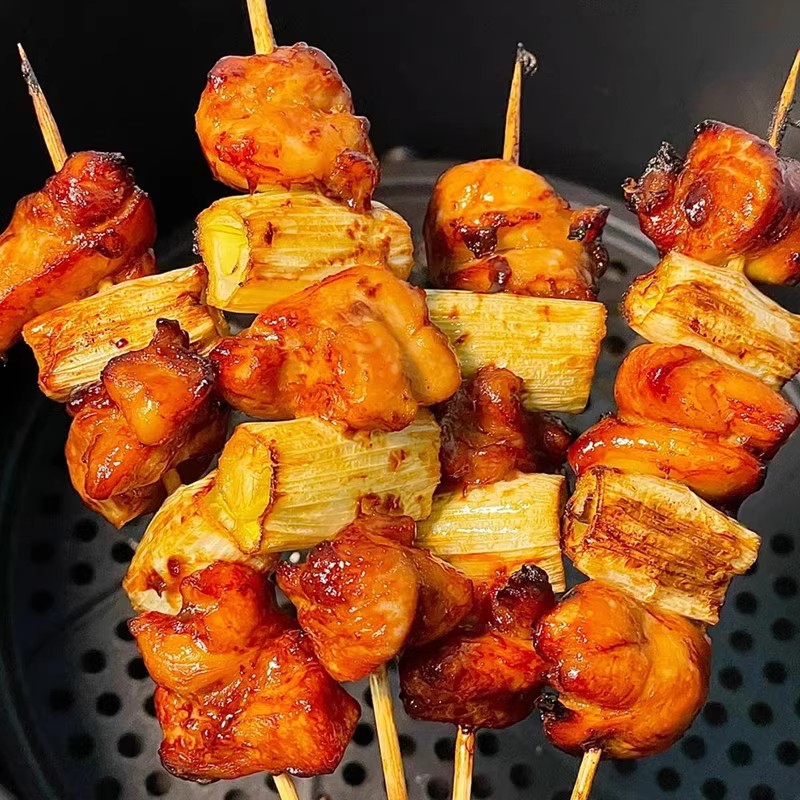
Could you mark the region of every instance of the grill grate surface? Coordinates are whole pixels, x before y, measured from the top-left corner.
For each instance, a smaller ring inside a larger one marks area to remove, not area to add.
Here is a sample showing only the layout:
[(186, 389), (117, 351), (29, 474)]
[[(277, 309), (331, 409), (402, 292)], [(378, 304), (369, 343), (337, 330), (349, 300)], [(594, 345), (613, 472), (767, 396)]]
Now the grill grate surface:
[[(125, 624), (132, 612), (119, 586), (144, 523), (132, 524), (120, 534), (84, 508), (69, 486), (62, 450), (68, 423), (63, 410), (39, 397), (27, 406), (26, 419), (12, 420), (18, 433), (5, 459), (0, 510), (1, 539), (0, 689), (8, 720), (0, 732), (9, 768), (25, 800), (144, 800), (152, 797), (235, 800), (278, 797), (270, 778), (258, 777), (197, 787), (171, 778), (158, 763), (159, 728), (153, 716), (152, 685)], [(773, 463), (765, 489), (744, 505), (741, 519), (763, 535), (764, 545), (756, 569), (734, 583), (720, 626), (715, 628), (713, 678), (709, 702), (684, 740), (662, 756), (637, 762), (617, 762), (600, 767), (593, 800), (696, 798), (715, 800), (797, 800), (800, 717), (800, 649), (798, 645), (800, 541), (797, 532), (800, 505), (795, 475), (800, 458), (800, 441), (790, 441)], [(479, 733), (473, 789), (474, 798), (568, 800), (577, 761), (557, 751), (544, 740), (536, 718), (508, 730)], [(609, 328), (589, 409), (571, 423), (582, 430), (611, 408), (613, 380), (617, 365), (635, 340), (615, 310), (619, 297), (633, 276), (650, 268), (654, 256), (619, 204), (575, 186), (561, 185), (562, 192), (577, 203), (607, 202), (613, 209), (606, 239), (614, 261), (604, 281), (602, 298), (610, 308)], [(411, 799), (445, 800), (450, 797), (454, 741), (452, 726), (411, 722), (398, 706), (397, 715)], [(351, 687), (363, 706), (363, 718), (339, 770), (332, 776), (299, 783), (303, 798), (381, 798), (383, 794), (378, 748), (366, 683)], [(388, 165), (381, 198), (406, 216), (418, 231), (431, 185), (441, 165), (411, 162)], [(188, 235), (165, 260), (186, 264)], [(791, 292), (779, 298), (790, 305)]]

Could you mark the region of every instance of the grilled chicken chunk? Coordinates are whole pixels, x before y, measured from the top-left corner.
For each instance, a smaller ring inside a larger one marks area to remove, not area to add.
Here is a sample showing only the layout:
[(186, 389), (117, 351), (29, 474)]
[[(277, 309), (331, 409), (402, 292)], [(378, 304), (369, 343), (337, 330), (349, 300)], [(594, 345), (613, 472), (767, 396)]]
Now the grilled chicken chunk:
[(364, 117), (355, 116), (351, 94), (331, 60), (320, 50), (300, 42), (290, 47), (278, 47), (270, 54), (224, 57), (211, 70), (196, 115), (196, 128), (203, 151), (215, 177), (229, 186), (254, 192), (276, 184), (284, 186), (301, 185), (317, 188), (359, 210), (367, 209), (379, 175), (379, 167), (368, 137), (369, 123)]
[(523, 381), (509, 370), (490, 366), (480, 368), (474, 377), (463, 382), (458, 392), (439, 408), (437, 414), (442, 431), (442, 447), (440, 454), (444, 484), (471, 486), (493, 483), (511, 477), (517, 472), (555, 472), (563, 466), (570, 441), (570, 433), (560, 420), (550, 414), (525, 410), (522, 404)]
[(623, 361), (617, 374), (615, 386), (615, 397), (620, 418), (630, 422), (648, 420), (680, 426), (717, 436), (727, 443), (743, 447), (767, 457), (772, 456), (798, 425), (798, 412), (783, 397), (752, 376), (716, 361), (691, 347), (648, 344), (635, 348)]
[(569, 451), (569, 464), (579, 477), (594, 466), (605, 466), (633, 473), (661, 476), (687, 485), (704, 498), (716, 504), (735, 505), (760, 487), (764, 477), (764, 467), (756, 456), (733, 444), (724, 443), (717, 436), (663, 423), (647, 421), (624, 421), (615, 416), (609, 416), (592, 426), (574, 442)]
[(590, 300), (596, 297), (596, 279), (602, 275), (607, 264), (607, 254), (600, 240), (609, 208), (602, 207), (573, 210), (540, 175), (501, 159), (487, 159), (458, 165), (445, 172), (437, 181), (427, 212), (424, 231), (428, 263), (436, 288), (490, 292), (505, 291), (517, 294)]
[(188, 337), (175, 322), (159, 319), (153, 340), (146, 348), (121, 355), (111, 360), (103, 371), (101, 381), (81, 391), (70, 401), (68, 408), (73, 417), (66, 445), (67, 462), (73, 485), (85, 503), (119, 527), (140, 514), (154, 509), (163, 497), (160, 481), (165, 472), (186, 462), (194, 462), (191, 476), (222, 447), (227, 423), (227, 409), (216, 394), (211, 364), (208, 360), (189, 349)]
[(543, 570), (528, 565), (513, 573), (504, 585), (494, 588), (486, 599), (484, 611), (465, 626), (430, 644), (406, 651), (400, 661), (401, 698), (407, 713), (417, 719), (451, 723), (466, 727), (504, 728), (519, 722), (532, 712), (545, 680), (546, 664), (534, 651), (532, 641), (532, 626), (554, 603), (554, 595)]
[(218, 368), (220, 392), (231, 405), (255, 417), (272, 420), (311, 416), (341, 422), (353, 429), (401, 430), (415, 418), (419, 407), (443, 401), (456, 391), (461, 377), (458, 362), (444, 335), (429, 322), (424, 294), (380, 268), (358, 267), (346, 270), (266, 309), (243, 335), (222, 340), (210, 354)]
[(576, 755), (591, 747), (600, 747), (606, 758), (637, 758), (661, 752), (679, 740), (707, 700), (711, 655), (711, 645), (703, 627), (681, 616), (655, 611), (616, 589), (594, 580), (575, 586), (537, 625), (535, 643), (538, 654), (552, 665), (548, 679), (560, 694), (553, 710), (543, 713), (545, 734), (559, 748)]
[(278, 585), (297, 607), (299, 623), (309, 636), (319, 659), (333, 677), (342, 681), (358, 681), (395, 657), (403, 647), (422, 644), (443, 636), (457, 626), (473, 607), (472, 583), (454, 568), (413, 546), (415, 523), (410, 517), (378, 516), (360, 517), (333, 539), (312, 548), (304, 565), (281, 564), (277, 573)]
[(155, 612), (145, 613), (129, 623), (148, 670), (157, 685), (155, 696), (156, 713), (165, 735), (159, 752), (165, 768), (177, 776), (202, 782), (235, 778), (262, 771), (310, 775), (332, 772), (340, 761), (360, 715), (358, 704), (326, 673), (314, 656), (308, 639), (277, 609), (274, 591), (263, 575), (243, 565), (218, 562), (184, 579), (181, 585), (183, 608), (176, 616)]
[(749, 132), (720, 122), (706, 121), (697, 126), (694, 140), (684, 160), (669, 144), (664, 143), (639, 180), (629, 179), (624, 188), (629, 207), (637, 214), (641, 228), (662, 254), (674, 250), (719, 267), (737, 256), (745, 257), (747, 274), (754, 280), (782, 284), (795, 284), (800, 278), (800, 162), (779, 156), (770, 144)]
[(7, 350), (18, 338), (25, 323), (42, 313), (68, 302), (93, 294), (103, 280), (117, 281), (151, 274), (156, 270), (151, 249), (156, 233), (154, 209), (146, 194), (135, 185), (133, 174), (120, 155), (88, 151), (71, 155), (61, 169), (46, 182), (43, 189), (21, 199), (17, 205), (9, 225), (0, 237), (0, 352)]

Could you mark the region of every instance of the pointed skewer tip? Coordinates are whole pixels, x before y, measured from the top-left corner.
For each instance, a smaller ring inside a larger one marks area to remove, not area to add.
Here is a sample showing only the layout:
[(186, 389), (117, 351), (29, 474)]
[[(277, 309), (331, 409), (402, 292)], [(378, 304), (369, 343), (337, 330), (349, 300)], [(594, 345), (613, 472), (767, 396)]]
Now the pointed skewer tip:
[(788, 115), (794, 102), (797, 81), (800, 70), (800, 49), (798, 49), (772, 117), (768, 135), (768, 141), (776, 150), (780, 149), (781, 142), (788, 122)]
[(538, 68), (538, 60), (534, 54), (525, 48), (524, 44), (522, 42), (518, 42), (517, 46), (516, 59), (520, 64), (522, 69), (522, 73), (527, 76), (535, 73)]

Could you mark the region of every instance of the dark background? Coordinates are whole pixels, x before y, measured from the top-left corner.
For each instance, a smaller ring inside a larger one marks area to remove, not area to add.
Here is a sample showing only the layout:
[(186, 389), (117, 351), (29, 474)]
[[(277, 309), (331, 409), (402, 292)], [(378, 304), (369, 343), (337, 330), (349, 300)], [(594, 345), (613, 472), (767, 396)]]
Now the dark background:
[[(402, 144), (422, 155), (471, 159), (500, 153), (504, 107), (516, 41), (521, 40), (540, 58), (540, 72), (525, 83), (522, 163), (614, 192), (628, 174), (637, 173), (664, 137), (684, 147), (696, 122), (712, 116), (762, 132), (800, 39), (800, 4), (793, 0), (553, 0), (539, 3), (528, 0), (397, 0), (269, 0), (278, 43), (305, 40), (326, 50), (352, 88), (358, 112), (370, 117), (377, 153)], [(58, 119), (68, 149), (122, 150), (136, 170), (140, 185), (152, 194), (164, 233), (193, 216), (223, 189), (211, 181), (193, 132), (193, 114), (207, 72), (219, 56), (252, 50), (244, 0), (0, 0), (0, 151), (3, 155), (0, 189), (0, 224), (4, 225), (17, 198), (39, 187), (51, 170), (19, 72), (15, 42), (23, 41)], [(800, 132), (789, 132), (787, 152), (799, 153)]]

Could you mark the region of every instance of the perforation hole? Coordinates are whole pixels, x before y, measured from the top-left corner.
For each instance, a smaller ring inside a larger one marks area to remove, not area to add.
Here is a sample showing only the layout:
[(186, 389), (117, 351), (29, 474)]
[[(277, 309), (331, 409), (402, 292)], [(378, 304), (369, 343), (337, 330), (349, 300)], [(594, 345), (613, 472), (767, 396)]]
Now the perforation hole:
[(122, 794), (122, 787), (119, 781), (112, 777), (106, 776), (99, 780), (95, 785), (95, 789), (94, 794), (95, 800), (118, 800)]
[(402, 755), (408, 757), (413, 756), (416, 751), (416, 743), (412, 737), (406, 734), (400, 734), (398, 737), (399, 746)]
[(265, 784), (270, 792), (274, 794), (278, 794), (278, 790), (273, 777), (271, 775), (267, 775), (265, 779)]
[(790, 619), (781, 617), (775, 620), (771, 627), (772, 634), (775, 639), (779, 641), (788, 641), (794, 638), (796, 631), (796, 626)]
[(455, 753), (455, 740), (452, 738), (439, 738), (434, 745), (434, 751), (437, 757), (441, 761), (450, 762), (454, 761)]
[(798, 586), (796, 580), (790, 576), (780, 576), (773, 582), (773, 587), (776, 594), (783, 599), (788, 599), (797, 595), (798, 591)]
[(775, 661), (765, 663), (763, 670), (763, 674), (766, 680), (773, 684), (784, 684), (787, 678), (787, 671), (785, 666), (782, 663)]
[(342, 774), (345, 783), (351, 786), (359, 786), (365, 781), (367, 773), (363, 765), (357, 762), (350, 762), (343, 767)]
[(743, 680), (741, 672), (736, 667), (728, 666), (719, 671), (719, 680), (721, 685), (726, 689), (732, 691), (736, 691), (742, 686)]
[(152, 796), (164, 796), (169, 792), (171, 783), (170, 777), (165, 772), (153, 772), (146, 777), (145, 786), (147, 793)]
[(728, 757), (731, 763), (736, 766), (745, 766), (751, 764), (753, 760), (753, 753), (752, 749), (747, 743), (739, 741), (732, 743), (728, 749)]
[(433, 778), (428, 781), (426, 789), (428, 796), (432, 800), (448, 800), (450, 793), (450, 786), (449, 782), (441, 778)]
[(683, 752), (689, 759), (696, 760), (702, 759), (706, 753), (706, 748), (705, 741), (699, 736), (693, 735), (685, 738), (681, 744), (681, 748)]
[(756, 613), (758, 606), (757, 598), (751, 592), (740, 592), (735, 599), (735, 607), (741, 614), (751, 615)]
[(117, 749), (120, 754), (127, 758), (134, 758), (141, 754), (142, 748), (142, 743), (140, 739), (136, 734), (130, 733), (126, 733), (118, 739), (117, 745)]
[(227, 792), (224, 796), (224, 800), (247, 800), (248, 796), (245, 792), (241, 790), (235, 789)]
[(775, 794), (772, 788), (765, 784), (760, 784), (751, 788), (749, 795), (750, 800), (775, 800)]
[(771, 707), (767, 704), (763, 702), (759, 702), (751, 705), (749, 709), (749, 716), (754, 725), (761, 727), (771, 724), (773, 720), (773, 713)]
[(800, 749), (796, 743), (792, 741), (784, 741), (779, 744), (776, 749), (776, 757), (780, 763), (786, 766), (793, 766), (797, 764), (800, 759)]
[(69, 573), (70, 580), (74, 585), (84, 586), (90, 584), (94, 578), (94, 568), (89, 564), (84, 562), (80, 562), (75, 564), (70, 568)]
[(119, 711), (122, 704), (119, 696), (114, 693), (107, 692), (99, 695), (96, 701), (96, 709), (99, 714), (103, 716), (115, 716)]
[(373, 708), (373, 701), (371, 691), (368, 687), (363, 694), (363, 698), (364, 702), (369, 708)]
[(746, 631), (738, 630), (730, 634), (729, 642), (733, 650), (740, 652), (746, 652), (751, 650), (753, 646), (753, 637)]
[(534, 781), (534, 774), (532, 769), (529, 765), (520, 763), (512, 766), (509, 774), (510, 780), (513, 786), (519, 789), (526, 789), (532, 786)]
[(81, 668), (84, 673), (95, 674), (101, 672), (106, 666), (106, 658), (102, 651), (96, 649), (92, 649), (83, 653), (81, 657)]
[(114, 561), (121, 564), (126, 564), (130, 562), (135, 552), (127, 542), (118, 541), (111, 547), (111, 556)]
[(368, 746), (374, 741), (374, 732), (372, 726), (367, 723), (360, 723), (356, 728), (353, 735), (353, 741), (360, 746)]
[(782, 556), (791, 554), (794, 550), (794, 542), (791, 536), (785, 533), (777, 533), (772, 538), (770, 543), (773, 551), (775, 553)]
[(130, 631), (128, 625), (128, 620), (120, 621), (115, 628), (115, 634), (121, 641), (130, 642), (134, 640), (134, 636)]
[(491, 796), (493, 792), (490, 780), (485, 775), (479, 774), (473, 775), (472, 792), (475, 798), (482, 800)]
[(701, 790), (705, 800), (724, 800), (727, 794), (727, 788), (724, 782), (716, 778), (707, 779), (702, 785)]
[(703, 710), (703, 716), (706, 722), (711, 726), (717, 727), (727, 723), (728, 717), (725, 707), (720, 703), (712, 701), (707, 703)]
[(156, 714), (154, 700), (154, 695), (150, 694), (143, 703), (143, 708), (146, 714), (151, 717), (155, 718)]
[(624, 354), (627, 348), (627, 342), (621, 337), (616, 335), (612, 335), (606, 337), (603, 341), (603, 347), (609, 354), (618, 356)]
[(661, 790), (667, 792), (674, 792), (681, 786), (681, 779), (679, 774), (675, 769), (666, 767), (659, 770), (656, 777), (656, 782)]
[(132, 659), (128, 662), (127, 671), (130, 677), (136, 680), (142, 680), (148, 677), (148, 673), (141, 657), (137, 656)]
[(499, 742), (496, 735), (488, 731), (479, 733), (476, 739), (479, 752), (485, 756), (491, 756), (496, 755), (499, 751)]
[(615, 760), (613, 763), (615, 770), (622, 775), (631, 775), (637, 770), (638, 766), (636, 761), (632, 760)]
[(87, 543), (95, 539), (98, 533), (98, 525), (94, 520), (86, 518), (78, 521), (73, 528), (73, 536), (80, 541)]

